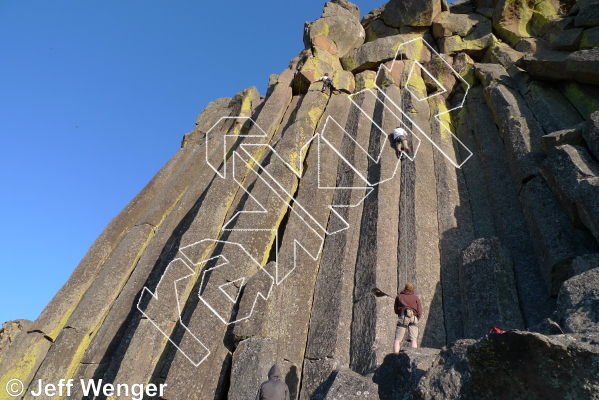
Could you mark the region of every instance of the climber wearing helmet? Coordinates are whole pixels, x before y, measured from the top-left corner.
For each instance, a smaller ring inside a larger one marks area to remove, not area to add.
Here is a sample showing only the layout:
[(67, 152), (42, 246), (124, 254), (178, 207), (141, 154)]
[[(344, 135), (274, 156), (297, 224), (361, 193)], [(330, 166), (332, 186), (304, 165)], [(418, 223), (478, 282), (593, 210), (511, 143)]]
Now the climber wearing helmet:
[(394, 353), (399, 353), (401, 341), (403, 340), (406, 330), (408, 331), (408, 339), (410, 340), (412, 348), (417, 348), (418, 327), (418, 323), (422, 313), (422, 309), (420, 300), (414, 293), (414, 284), (407, 282), (404, 289), (396, 298), (394, 306), (394, 310), (398, 317), (394, 345)]
[(262, 384), (260, 388), (257, 393), (256, 400), (290, 400), (289, 390), (287, 385), (281, 380), (282, 374), (280, 370), (276, 364), (274, 364), (268, 373), (268, 380)]
[(330, 87), (331, 92), (334, 91), (340, 91), (334, 87), (332, 81), (332, 80), (328, 75), (328, 73), (326, 73), (319, 79), (311, 82), (311, 83), (315, 83), (321, 81), (323, 82), (323, 86), (321, 92), (323, 92), (324, 93), (327, 87)]

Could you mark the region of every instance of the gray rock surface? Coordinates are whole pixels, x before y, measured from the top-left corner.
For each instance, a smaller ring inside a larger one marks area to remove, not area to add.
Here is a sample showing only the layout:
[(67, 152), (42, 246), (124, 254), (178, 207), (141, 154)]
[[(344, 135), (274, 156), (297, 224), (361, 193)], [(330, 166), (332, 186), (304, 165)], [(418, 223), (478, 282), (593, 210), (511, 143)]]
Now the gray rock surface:
[(580, 40), (580, 49), (591, 49), (599, 46), (599, 27), (596, 26), (592, 28), (584, 30), (584, 31)]
[(267, 375), (270, 369), (278, 360), (275, 359), (277, 354), (276, 343), (272, 338), (264, 338), (254, 337), (243, 341), (238, 345), (232, 357), (231, 378), (230, 387), (227, 396), (228, 399), (237, 400), (254, 399), (261, 383), (268, 379)]
[(582, 50), (571, 53), (562, 52), (549, 50), (543, 51), (531, 56), (527, 56), (523, 58), (523, 64), (530, 75), (542, 79), (554, 81), (557, 80), (575, 80), (582, 83), (599, 84), (599, 72), (595, 69), (596, 64), (599, 59), (599, 49), (592, 49), (588, 50)]
[(599, 178), (592, 178), (590, 179), (584, 180), (577, 186), (575, 196), (577, 209), (582, 223), (590, 230), (596, 240), (599, 242)]
[(517, 293), (514, 289), (515, 283), (512, 258), (507, 248), (503, 246), (498, 238), (481, 238), (473, 241), (462, 253), (460, 263), (460, 278), (464, 324), (464, 333), (466, 338), (477, 338), (485, 335), (491, 327), (498, 326), (508, 329), (524, 329), (524, 322), (520, 312)]
[(582, 132), (582, 135), (590, 151), (595, 157), (597, 159), (599, 159), (599, 111), (590, 115), (590, 119), (587, 123)]
[(359, 20), (359, 8), (357, 15), (356, 12), (357, 7), (348, 1), (327, 2), (323, 11), (322, 17), (313, 22), (307, 22), (304, 29), (304, 43), (307, 49), (311, 46), (319, 46), (333, 54), (342, 57), (364, 43), (365, 36), (365, 32)]
[(583, 28), (565, 30), (552, 42), (554, 50), (567, 51), (573, 51), (578, 50), (583, 31)]
[(597, 267), (574, 277), (566, 281), (559, 292), (558, 301), (558, 315), (563, 325), (566, 332), (571, 333), (599, 332), (599, 263)]
[(412, 398), (425, 399), (453, 399), (457, 398), (489, 400), (498, 398), (529, 399), (595, 398), (599, 393), (597, 386), (599, 378), (593, 365), (599, 351), (598, 336), (567, 335), (549, 336), (533, 333), (514, 331), (500, 334), (491, 334), (478, 342), (468, 341), (461, 341), (440, 354), (439, 358), (420, 381)]
[(568, 215), (576, 227), (583, 229), (584, 227), (580, 219), (576, 203), (576, 190), (581, 180), (599, 176), (599, 164), (595, 163), (584, 147), (565, 145), (555, 148), (541, 166), (540, 171), (545, 180), (562, 204)]
[(343, 368), (334, 372), (330, 379), (312, 398), (315, 400), (339, 400), (343, 399), (354, 400), (374, 400), (379, 399), (377, 386), (370, 380), (348, 369)]
[(592, 3), (587, 6), (582, 7), (579, 13), (576, 17), (574, 22), (576, 27), (593, 27), (599, 25), (599, 4)]
[(580, 124), (573, 128), (558, 131), (545, 135), (541, 139), (541, 147), (545, 153), (549, 155), (555, 147), (564, 145), (583, 146), (584, 144), (584, 140), (582, 136), (582, 131), (585, 124)]
[(449, 6), (449, 11), (453, 14), (467, 14), (473, 12), (475, 9), (475, 5), (474, 5), (472, 0), (459, 0), (452, 2)]
[(432, 22), (441, 11), (441, 2), (437, 0), (391, 0), (385, 5), (385, 9), (382, 13), (382, 17), (387, 25), (398, 28), (405, 25), (412, 26), (430, 26)]
[[(385, 37), (366, 43), (340, 59), (344, 69), (349, 70), (355, 74), (368, 69), (376, 70), (379, 65), (395, 58), (398, 49), (401, 44), (422, 36), (415, 34), (400, 34), (398, 35)], [(402, 47), (401, 53), (404, 57), (422, 62), (428, 62), (431, 56), (429, 48), (420, 42), (413, 42), (413, 43)]]
[(541, 270), (549, 289), (553, 295), (557, 295), (562, 283), (571, 276), (571, 263), (575, 257), (593, 252), (596, 245), (591, 241), (586, 232), (575, 229), (550, 189), (541, 177), (535, 177), (523, 186), (520, 195), (528, 226), (531, 232), (536, 252), (541, 262)]

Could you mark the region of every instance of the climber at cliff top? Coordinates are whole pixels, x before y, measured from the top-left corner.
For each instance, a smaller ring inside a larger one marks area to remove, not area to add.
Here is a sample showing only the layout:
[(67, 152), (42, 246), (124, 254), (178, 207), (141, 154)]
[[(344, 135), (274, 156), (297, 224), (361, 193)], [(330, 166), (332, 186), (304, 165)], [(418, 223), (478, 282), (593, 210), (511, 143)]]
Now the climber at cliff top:
[(282, 375), (280, 370), (276, 364), (274, 364), (268, 373), (268, 380), (262, 384), (260, 388), (257, 393), (256, 400), (290, 400), (289, 390), (287, 385), (281, 379)]
[(422, 309), (420, 300), (414, 293), (414, 285), (408, 282), (401, 293), (397, 295), (394, 306), (394, 310), (398, 317), (395, 336), (394, 347), (394, 353), (399, 353), (401, 341), (402, 341), (406, 331), (408, 331), (408, 339), (410, 340), (412, 348), (417, 348), (418, 327), (418, 323), (422, 313)]
[(326, 73), (319, 79), (311, 82), (311, 83), (315, 83), (321, 81), (323, 82), (323, 86), (321, 92), (325, 93), (326, 88), (329, 87), (331, 88), (331, 92), (335, 91), (339, 92), (339, 90), (334, 87), (331, 79), (328, 75), (328, 73)]
[(403, 147), (403, 151), (408, 152), (406, 151), (410, 151), (410, 149), (407, 142), (407, 131), (399, 126), (397, 126), (393, 131), (393, 141), (394, 139), (393, 146), (399, 154), (402, 150), (400, 146), (400, 143)]

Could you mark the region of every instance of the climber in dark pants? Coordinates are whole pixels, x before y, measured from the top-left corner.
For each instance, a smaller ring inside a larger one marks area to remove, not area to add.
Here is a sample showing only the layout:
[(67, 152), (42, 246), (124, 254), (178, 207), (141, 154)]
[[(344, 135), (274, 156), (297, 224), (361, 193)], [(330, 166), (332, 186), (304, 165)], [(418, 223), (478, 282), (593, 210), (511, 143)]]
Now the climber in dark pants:
[(324, 93), (327, 87), (330, 87), (331, 92), (336, 91), (340, 91), (334, 87), (332, 83), (332, 79), (328, 76), (328, 73), (325, 73), (324, 76), (317, 80), (311, 82), (311, 83), (315, 83), (321, 81), (323, 82), (323, 86), (321, 92), (323, 92)]
[(256, 396), (256, 400), (290, 400), (289, 390), (287, 385), (281, 380), (282, 376), (281, 371), (275, 363), (271, 368), (268, 374), (268, 381), (264, 382), (261, 386)]

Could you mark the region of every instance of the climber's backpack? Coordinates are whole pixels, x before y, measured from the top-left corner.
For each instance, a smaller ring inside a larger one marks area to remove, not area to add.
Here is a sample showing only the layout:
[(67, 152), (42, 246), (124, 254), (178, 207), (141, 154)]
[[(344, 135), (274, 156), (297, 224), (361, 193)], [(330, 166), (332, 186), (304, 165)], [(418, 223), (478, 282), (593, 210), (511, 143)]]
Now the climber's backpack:
[(406, 308), (404, 312), (405, 316), (409, 318), (412, 318), (414, 315), (414, 310), (410, 308)]

